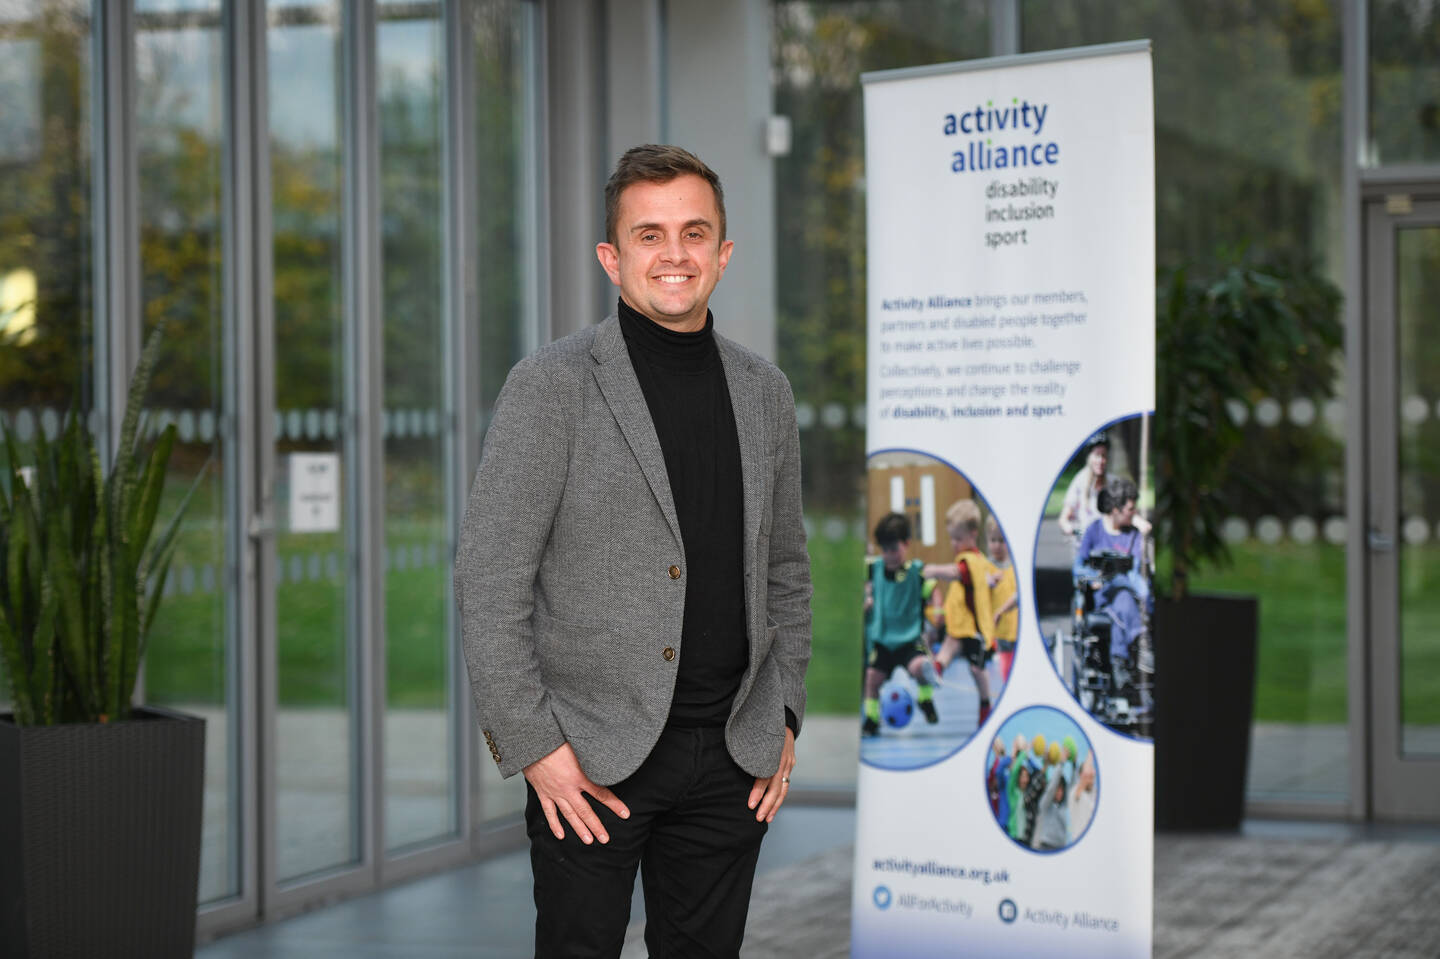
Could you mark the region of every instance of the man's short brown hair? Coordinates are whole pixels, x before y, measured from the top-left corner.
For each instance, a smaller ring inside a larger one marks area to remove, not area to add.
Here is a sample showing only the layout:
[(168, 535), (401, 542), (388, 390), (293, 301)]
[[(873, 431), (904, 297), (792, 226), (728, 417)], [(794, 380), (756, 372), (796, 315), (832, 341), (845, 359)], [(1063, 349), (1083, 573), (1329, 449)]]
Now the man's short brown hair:
[(605, 187), (606, 225), (606, 238), (612, 245), (617, 242), (618, 217), (620, 196), (627, 187), (640, 182), (665, 183), (684, 175), (695, 175), (705, 180), (712, 188), (719, 219), (718, 228), (720, 242), (726, 240), (726, 217), (722, 186), (718, 175), (694, 154), (677, 146), (647, 144), (630, 148), (622, 155)]

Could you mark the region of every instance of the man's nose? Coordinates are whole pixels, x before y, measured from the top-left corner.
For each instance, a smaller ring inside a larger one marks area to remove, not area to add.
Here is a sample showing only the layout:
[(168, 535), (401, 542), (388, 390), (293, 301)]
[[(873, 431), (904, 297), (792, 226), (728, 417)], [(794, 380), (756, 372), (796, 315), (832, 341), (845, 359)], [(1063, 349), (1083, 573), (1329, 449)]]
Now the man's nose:
[(688, 251), (679, 236), (668, 238), (661, 253), (668, 262), (678, 263), (683, 261), (688, 258)]

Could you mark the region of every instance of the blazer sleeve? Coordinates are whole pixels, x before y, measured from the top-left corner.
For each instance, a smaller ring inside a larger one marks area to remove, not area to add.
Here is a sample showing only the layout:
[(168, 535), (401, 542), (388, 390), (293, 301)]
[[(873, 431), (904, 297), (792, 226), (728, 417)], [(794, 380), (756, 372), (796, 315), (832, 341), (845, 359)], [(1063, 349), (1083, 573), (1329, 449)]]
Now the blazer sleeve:
[(462, 521), (455, 564), (454, 586), (462, 624), (464, 651), (478, 720), (501, 774), (508, 777), (563, 745), (566, 739), (553, 712), (536, 653), (533, 632), (534, 584), (565, 486), (569, 460), (570, 426), (564, 411), (563, 397), (549, 372), (531, 359), (515, 366), (500, 393)]
[(805, 676), (811, 654), (811, 592), (810, 566), (802, 514), (800, 449), (793, 394), (787, 380), (780, 374), (776, 401), (778, 424), (769, 549), (767, 625), (775, 627), (776, 633), (768, 655), (778, 663), (785, 706), (795, 717), (794, 730), (797, 734), (803, 721), (806, 699)]

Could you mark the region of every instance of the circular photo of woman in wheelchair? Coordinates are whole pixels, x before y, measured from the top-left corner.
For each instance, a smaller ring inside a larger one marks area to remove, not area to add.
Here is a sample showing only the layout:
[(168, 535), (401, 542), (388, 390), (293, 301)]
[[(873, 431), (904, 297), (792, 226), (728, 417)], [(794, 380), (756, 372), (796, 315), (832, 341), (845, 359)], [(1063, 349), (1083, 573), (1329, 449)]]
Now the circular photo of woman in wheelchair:
[(1081, 707), (1116, 733), (1139, 739), (1151, 740), (1154, 714), (1153, 589), (1154, 542), (1151, 534), (1154, 490), (1148, 414), (1119, 420), (1090, 435), (1071, 456), (1053, 487), (1036, 537), (1034, 590), (1039, 626), (1051, 664)]
[(985, 761), (984, 775), (989, 804), (999, 826), (1014, 843), (1037, 852), (1061, 851), (1079, 841), (1092, 821), (1098, 797), (1098, 772), (1093, 747), (1076, 720), (1052, 706), (1031, 706), (1015, 712), (1000, 726)]
[(870, 537), (862, 571), (863, 614), (861, 732), (860, 758), (866, 765), (893, 770), (915, 769), (943, 760), (963, 747), (986, 723), (1009, 678), (1018, 632), (1018, 591), (1008, 540), (988, 503), (961, 472), (941, 460), (912, 451), (886, 451), (872, 455), (868, 463)]

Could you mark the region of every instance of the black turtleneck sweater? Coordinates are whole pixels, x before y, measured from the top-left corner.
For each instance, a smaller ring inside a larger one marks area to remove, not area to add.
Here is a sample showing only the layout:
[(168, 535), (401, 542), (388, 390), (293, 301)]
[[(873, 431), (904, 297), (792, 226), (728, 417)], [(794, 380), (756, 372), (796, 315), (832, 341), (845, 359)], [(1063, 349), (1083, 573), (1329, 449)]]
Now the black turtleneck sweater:
[(670, 723), (687, 726), (724, 725), (748, 663), (742, 549), (743, 509), (740, 449), (732, 405), (710, 314), (702, 330), (686, 333), (671, 331), (631, 309), (622, 299), (619, 303), (619, 317), (628, 352), (647, 403), (665, 461), (685, 551), (685, 602), (677, 681), (670, 709)]

